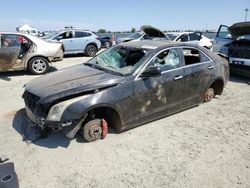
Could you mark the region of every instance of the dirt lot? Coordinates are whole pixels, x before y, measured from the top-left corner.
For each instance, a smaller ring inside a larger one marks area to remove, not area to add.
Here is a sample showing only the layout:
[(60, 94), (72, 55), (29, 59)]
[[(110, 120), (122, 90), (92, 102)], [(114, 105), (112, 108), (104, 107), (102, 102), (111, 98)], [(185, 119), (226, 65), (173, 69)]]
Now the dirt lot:
[[(28, 75), (24, 72), (16, 73), (0, 74), (0, 154), (6, 154), (15, 164), (16, 171), (19, 177), (21, 188), (44, 188), (105, 187), (211, 187), (250, 187), (250, 86), (245, 82), (250, 81), (236, 76), (231, 78), (222, 96), (216, 97), (213, 101), (174, 115), (148, 124), (120, 134), (112, 133), (108, 135), (106, 139), (91, 143), (85, 143), (80, 137), (71, 141), (67, 140), (60, 132), (52, 134), (44, 139), (39, 139), (29, 144), (23, 140), (22, 134), (29, 134), (26, 116), (23, 109), (24, 105), (21, 96), (23, 92), (23, 85), (37, 76)], [(55, 68), (59, 69), (86, 61), (87, 57), (70, 57), (61, 62), (55, 63)]]

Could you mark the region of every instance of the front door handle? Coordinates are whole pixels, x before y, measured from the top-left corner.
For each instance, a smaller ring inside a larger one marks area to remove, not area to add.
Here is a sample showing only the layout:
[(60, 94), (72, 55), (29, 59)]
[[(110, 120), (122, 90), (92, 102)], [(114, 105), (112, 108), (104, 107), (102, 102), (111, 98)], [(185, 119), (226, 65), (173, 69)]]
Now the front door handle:
[(215, 68), (215, 66), (209, 66), (208, 69), (210, 70)]
[(183, 78), (183, 76), (177, 76), (173, 79), (176, 81), (179, 80)]

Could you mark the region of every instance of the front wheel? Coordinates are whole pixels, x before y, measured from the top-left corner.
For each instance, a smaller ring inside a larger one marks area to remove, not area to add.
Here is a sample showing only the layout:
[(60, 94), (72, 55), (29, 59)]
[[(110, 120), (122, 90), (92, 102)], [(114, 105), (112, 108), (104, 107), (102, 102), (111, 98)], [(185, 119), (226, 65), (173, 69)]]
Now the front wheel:
[(214, 94), (214, 89), (212, 88), (208, 88), (205, 93), (204, 96), (203, 102), (204, 100), (204, 102), (208, 102), (212, 100), (212, 97), (213, 99), (215, 95)]
[(103, 133), (102, 124), (102, 120), (100, 119), (93, 119), (95, 120), (91, 120), (86, 123), (83, 128), (82, 132), (82, 136), (86, 141), (90, 142), (98, 140), (102, 138), (102, 131)]
[(86, 55), (90, 57), (94, 57), (96, 55), (97, 51), (97, 49), (95, 45), (88, 45), (85, 50)]
[(28, 65), (28, 69), (31, 73), (36, 75), (45, 74), (47, 72), (48, 68), (48, 60), (42, 57), (34, 57), (36, 58), (32, 58), (29, 62)]

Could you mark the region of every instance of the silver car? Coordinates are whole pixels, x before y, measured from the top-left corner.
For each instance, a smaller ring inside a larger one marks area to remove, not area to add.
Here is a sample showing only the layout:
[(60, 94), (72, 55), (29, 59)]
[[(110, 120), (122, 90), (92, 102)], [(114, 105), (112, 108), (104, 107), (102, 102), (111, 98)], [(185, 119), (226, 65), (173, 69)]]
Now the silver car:
[(63, 42), (64, 54), (71, 54), (84, 53), (88, 56), (95, 56), (98, 51), (101, 47), (101, 43), (98, 36), (91, 32), (92, 31), (77, 29), (69, 28), (71, 29), (66, 29), (55, 31), (51, 33), (44, 37), (45, 40), (52, 41), (59, 41)]
[(33, 74), (43, 74), (47, 72), (49, 65), (49, 63), (62, 60), (63, 58), (63, 49), (61, 43), (55, 43), (47, 42), (34, 36), (28, 34), (20, 33), (0, 32), (0, 72), (14, 71), (19, 70), (29, 70)]

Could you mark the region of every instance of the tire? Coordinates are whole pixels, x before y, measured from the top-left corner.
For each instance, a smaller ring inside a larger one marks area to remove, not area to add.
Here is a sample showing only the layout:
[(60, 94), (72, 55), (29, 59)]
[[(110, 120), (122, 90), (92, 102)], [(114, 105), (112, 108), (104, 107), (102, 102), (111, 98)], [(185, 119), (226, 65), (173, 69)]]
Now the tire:
[(102, 123), (101, 119), (93, 119), (95, 120), (91, 120), (87, 122), (84, 126), (82, 130), (82, 134), (81, 134), (86, 141), (91, 142), (98, 140), (102, 138)]
[(90, 57), (94, 57), (96, 55), (97, 51), (98, 51), (96, 46), (91, 44), (87, 46), (85, 50), (85, 54)]
[(33, 58), (29, 61), (28, 66), (28, 70), (33, 74), (38, 75), (47, 73), (48, 69), (48, 62), (49, 64), (48, 60), (42, 57), (36, 57), (34, 58)]
[(213, 99), (215, 95), (214, 94), (214, 89), (212, 88), (208, 88), (205, 93), (204, 96), (203, 102), (208, 102), (212, 100), (212, 97)]
[(111, 47), (111, 43), (107, 41), (107, 42), (104, 43), (105, 48), (107, 48), (107, 49)]

